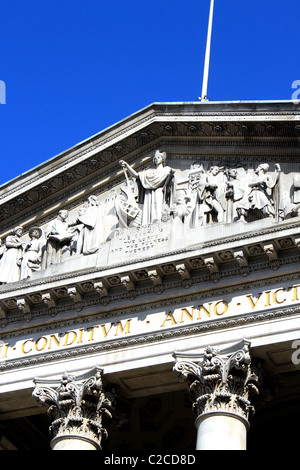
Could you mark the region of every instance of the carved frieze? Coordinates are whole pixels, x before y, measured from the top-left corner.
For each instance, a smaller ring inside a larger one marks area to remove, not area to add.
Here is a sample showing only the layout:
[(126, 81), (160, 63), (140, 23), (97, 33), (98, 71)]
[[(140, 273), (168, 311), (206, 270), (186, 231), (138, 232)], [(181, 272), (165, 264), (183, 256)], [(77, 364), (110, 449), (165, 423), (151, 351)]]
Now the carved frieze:
[[(124, 173), (123, 183), (104, 199), (91, 194), (84, 204), (71, 213), (65, 209), (60, 209), (56, 218), (43, 227), (32, 227), (26, 235), (22, 226), (17, 226), (2, 242), (0, 253), (0, 280), (2, 284), (35, 279), (56, 273), (58, 266), (68, 262), (72, 272), (91, 266), (112, 266), (119, 263), (130, 264), (133, 258), (152, 259), (171, 251), (190, 249), (199, 239), (204, 244), (223, 239), (225, 233), (232, 234), (255, 231), (270, 227), (277, 228), (276, 224), (298, 219), (298, 184), (299, 174), (285, 166), (283, 174), (280, 164), (275, 163), (272, 170), (269, 164), (261, 163), (252, 168), (247, 162), (237, 168), (219, 164), (198, 161), (176, 169), (167, 165), (167, 152), (155, 150), (151, 167), (138, 171), (121, 159), (120, 163)], [(217, 282), (220, 276), (219, 263), (238, 262), (245, 276), (248, 271), (247, 254), (224, 248), (214, 255), (206, 254), (198, 258), (200, 265), (207, 268), (212, 278)], [(248, 256), (265, 256), (274, 270), (279, 268), (280, 262), (278, 258), (278, 248), (270, 241), (247, 246)], [(165, 275), (178, 273), (188, 286), (190, 276), (187, 268), (179, 270), (170, 262), (161, 267)], [(110, 276), (109, 285), (124, 285), (128, 291), (134, 291), (134, 279), (120, 281), (117, 276)], [(82, 301), (76, 292), (77, 305)], [(197, 263), (196, 258), (191, 263)]]

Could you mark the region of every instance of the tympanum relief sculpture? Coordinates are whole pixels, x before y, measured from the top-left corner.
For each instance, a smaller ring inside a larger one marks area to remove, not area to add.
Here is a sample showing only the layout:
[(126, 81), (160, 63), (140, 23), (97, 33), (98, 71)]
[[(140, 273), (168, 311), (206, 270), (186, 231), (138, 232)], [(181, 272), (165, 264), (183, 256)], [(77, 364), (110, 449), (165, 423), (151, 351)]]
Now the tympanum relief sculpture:
[(8, 283), (29, 279), (35, 271), (44, 270), (73, 258), (101, 253), (101, 247), (123, 231), (142, 231), (152, 226), (168, 224), (175, 232), (179, 224), (187, 231), (195, 231), (195, 236), (207, 226), (235, 224), (250, 224), (262, 219), (268, 219), (271, 224), (292, 217), (300, 216), (300, 177), (298, 172), (285, 172), (283, 198), (280, 187), (281, 169), (277, 162), (272, 169), (268, 163), (261, 163), (252, 169), (248, 163), (235, 168), (198, 161), (191, 164), (186, 163), (176, 169), (166, 164), (167, 154), (157, 149), (153, 155), (151, 167), (138, 172), (124, 160), (119, 161), (125, 175), (119, 187), (113, 189), (104, 201), (100, 196), (90, 195), (84, 205), (71, 214), (67, 210), (61, 209), (55, 218), (45, 227), (34, 227), (25, 235), (22, 227), (16, 227), (0, 246), (0, 283)]

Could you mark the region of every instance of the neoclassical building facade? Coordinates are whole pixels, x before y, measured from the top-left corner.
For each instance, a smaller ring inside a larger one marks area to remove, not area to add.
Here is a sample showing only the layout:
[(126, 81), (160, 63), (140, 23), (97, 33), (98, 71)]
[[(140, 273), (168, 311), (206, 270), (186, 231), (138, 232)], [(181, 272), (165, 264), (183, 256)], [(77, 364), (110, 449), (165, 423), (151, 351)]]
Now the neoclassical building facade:
[(252, 450), (296, 443), (296, 427), (300, 414), (300, 287), (299, 276), (300, 242), (300, 105), (291, 101), (221, 102), (155, 103), (0, 187), (0, 448), (4, 450), (69, 449), (102, 450), (106, 452), (133, 452), (183, 454), (197, 450), (239, 449)]

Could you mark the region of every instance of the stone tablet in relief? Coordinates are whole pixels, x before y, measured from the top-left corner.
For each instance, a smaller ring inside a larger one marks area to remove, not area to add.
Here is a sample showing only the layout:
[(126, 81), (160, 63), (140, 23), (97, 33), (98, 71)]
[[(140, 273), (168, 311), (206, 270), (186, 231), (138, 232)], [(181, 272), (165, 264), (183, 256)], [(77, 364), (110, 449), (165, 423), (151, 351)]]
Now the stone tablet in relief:
[(20, 269), (22, 257), (23, 245), (21, 239), (23, 232), (23, 228), (20, 226), (16, 226), (13, 230), (12, 234), (8, 236), (5, 241), (5, 250), (1, 259), (0, 264), (0, 283), (6, 283), (15, 282), (20, 280)]
[(166, 153), (156, 149), (153, 159), (154, 168), (145, 170), (137, 173), (129, 164), (122, 160), (120, 163), (124, 170), (126, 178), (128, 179), (127, 172), (136, 179), (138, 186), (138, 202), (141, 206), (142, 212), (142, 225), (149, 225), (162, 220), (163, 213), (169, 210), (172, 205), (172, 201), (175, 190), (175, 171), (170, 167), (166, 165)]
[(120, 229), (115, 231), (113, 239), (111, 241), (109, 257), (109, 261), (113, 264), (117, 262), (121, 259), (128, 261), (129, 260), (141, 258), (148, 256), (154, 256), (169, 249), (171, 241), (170, 238), (170, 225), (166, 223), (158, 223), (145, 226), (141, 226), (136, 228)]
[(23, 256), (21, 266), (21, 273), (20, 278), (25, 279), (30, 278), (33, 272), (41, 270), (42, 257), (43, 249), (43, 244), (41, 240), (42, 232), (41, 228), (34, 227), (29, 230), (29, 236), (31, 240), (23, 246)]

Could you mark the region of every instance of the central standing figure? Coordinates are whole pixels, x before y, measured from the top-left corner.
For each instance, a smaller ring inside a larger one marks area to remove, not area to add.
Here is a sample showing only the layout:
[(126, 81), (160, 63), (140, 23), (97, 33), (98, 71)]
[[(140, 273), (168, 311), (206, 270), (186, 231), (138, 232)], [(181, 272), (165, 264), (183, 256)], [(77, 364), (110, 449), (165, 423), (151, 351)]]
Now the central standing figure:
[(136, 172), (129, 164), (122, 160), (121, 159), (120, 164), (123, 168), (126, 176), (126, 171), (137, 180), (139, 186), (138, 197), (138, 202), (143, 205), (142, 210), (142, 225), (152, 224), (158, 221), (161, 221), (164, 210), (169, 209), (172, 205), (173, 196), (175, 192), (175, 171), (170, 167), (166, 165), (166, 152), (161, 152), (160, 150), (156, 150), (153, 159), (154, 169), (147, 169), (141, 172)]

